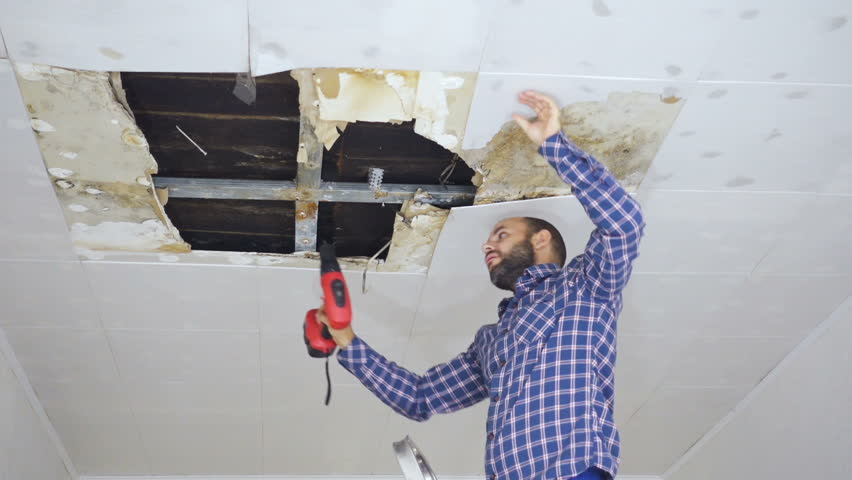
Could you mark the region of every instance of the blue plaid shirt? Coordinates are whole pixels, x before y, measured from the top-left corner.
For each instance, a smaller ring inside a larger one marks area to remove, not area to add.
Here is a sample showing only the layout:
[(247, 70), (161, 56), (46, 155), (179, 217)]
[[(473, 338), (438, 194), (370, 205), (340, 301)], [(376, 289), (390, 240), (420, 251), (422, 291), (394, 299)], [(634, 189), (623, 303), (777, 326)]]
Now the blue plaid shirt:
[(516, 285), (515, 295), (500, 302), (498, 323), (480, 327), (470, 348), (450, 361), (432, 368), (420, 377), (381, 357), (359, 337), (337, 355), (340, 363), (387, 405), (408, 418), (422, 422), (435, 413), (447, 413), (472, 405), (487, 398), (490, 402), (485, 434), (486, 448), (485, 468), (488, 479), (568, 479), (596, 466), (615, 477), (619, 464), (619, 435), (614, 422), (614, 367), (616, 356), (616, 320), (622, 308), (622, 291), (628, 281), (645, 225), (639, 206), (602, 164), (573, 144), (563, 133), (549, 137), (539, 150), (569, 185), (596, 226), (583, 254), (572, 259), (563, 269), (555, 264), (540, 264), (527, 269)]

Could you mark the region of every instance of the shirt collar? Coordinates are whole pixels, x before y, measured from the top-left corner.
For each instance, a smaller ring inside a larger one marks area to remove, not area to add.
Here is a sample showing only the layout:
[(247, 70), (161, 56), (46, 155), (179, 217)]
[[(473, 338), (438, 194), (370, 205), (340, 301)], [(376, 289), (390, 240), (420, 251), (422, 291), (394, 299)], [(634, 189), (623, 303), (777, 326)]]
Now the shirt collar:
[(561, 267), (553, 263), (535, 265), (526, 269), (524, 273), (518, 280), (516, 284), (514, 297), (519, 298), (523, 297), (532, 290), (545, 279), (550, 277), (559, 271)]

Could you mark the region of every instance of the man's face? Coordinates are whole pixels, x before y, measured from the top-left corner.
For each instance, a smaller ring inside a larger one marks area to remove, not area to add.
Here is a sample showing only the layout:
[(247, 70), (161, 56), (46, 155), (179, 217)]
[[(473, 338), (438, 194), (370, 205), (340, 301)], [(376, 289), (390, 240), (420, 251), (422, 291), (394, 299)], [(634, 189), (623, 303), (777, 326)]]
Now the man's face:
[(492, 231), (487, 241), (483, 246), (483, 252), (492, 283), (500, 289), (513, 291), (518, 278), (522, 275), (527, 268), (535, 265), (534, 251), (531, 244), (527, 224), (522, 218), (511, 218), (499, 222)]

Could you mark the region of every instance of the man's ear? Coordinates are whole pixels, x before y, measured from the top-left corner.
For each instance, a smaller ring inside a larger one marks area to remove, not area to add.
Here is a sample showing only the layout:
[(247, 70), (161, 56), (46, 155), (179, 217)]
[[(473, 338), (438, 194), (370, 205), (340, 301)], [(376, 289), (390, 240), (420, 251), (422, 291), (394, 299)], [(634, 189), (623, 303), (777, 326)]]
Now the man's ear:
[(531, 242), (534, 250), (539, 251), (548, 248), (550, 245), (552, 238), (550, 231), (543, 229), (533, 235), (531, 239)]

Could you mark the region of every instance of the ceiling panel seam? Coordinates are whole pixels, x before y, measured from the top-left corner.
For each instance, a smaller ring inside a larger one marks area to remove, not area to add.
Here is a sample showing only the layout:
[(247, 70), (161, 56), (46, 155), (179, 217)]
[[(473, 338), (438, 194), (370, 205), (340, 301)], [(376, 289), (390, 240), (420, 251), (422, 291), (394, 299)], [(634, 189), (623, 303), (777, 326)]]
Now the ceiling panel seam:
[(30, 407), (38, 418), (42, 427), (46, 432), (65, 468), (73, 480), (79, 478), (77, 471), (59, 435), (46, 413), (33, 388), (23, 367), (18, 360), (3, 328), (0, 326), (0, 355), (4, 356), (24, 393)]
[(850, 294), (815, 328), (763, 377), (760, 382), (751, 389), (742, 400), (696, 442), (676, 461), (662, 474), (661, 479), (667, 479), (680, 469), (708, 443), (744, 409), (782, 372), (809, 346), (817, 340), (829, 328), (841, 318), (837, 313), (845, 303), (852, 301), (852, 294)]
[(80, 267), (84, 275), (88, 291), (90, 292), (91, 298), (98, 316), (98, 321), (108, 349), (118, 380), (119, 388), (122, 394), (122, 397), (131, 415), (132, 423), (135, 430), (136, 437), (147, 472), (152, 472), (152, 463), (147, 449), (143, 440), (142, 433), (136, 412), (125, 389), (121, 370), (116, 359), (115, 350), (103, 322), (103, 312), (94, 286), (89, 275), (88, 269), (83, 265), (84, 261), (79, 261)]

